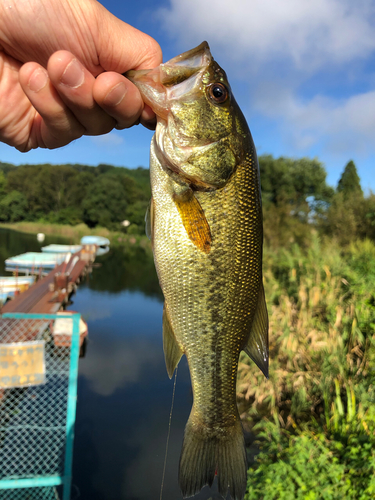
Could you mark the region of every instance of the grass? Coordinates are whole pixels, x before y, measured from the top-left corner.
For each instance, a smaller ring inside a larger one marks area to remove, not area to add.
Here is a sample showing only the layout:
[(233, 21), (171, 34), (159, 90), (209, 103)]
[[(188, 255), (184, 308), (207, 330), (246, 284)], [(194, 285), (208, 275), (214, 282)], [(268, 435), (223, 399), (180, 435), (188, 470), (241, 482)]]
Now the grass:
[(249, 470), (248, 492), (245, 499), (331, 499), (342, 498), (367, 500), (375, 497), (375, 317), (375, 244), (368, 240), (355, 242), (344, 248), (332, 240), (323, 242), (316, 236), (306, 252), (297, 246), (265, 251), (264, 280), (270, 323), (270, 377), (267, 381), (254, 364), (243, 354), (240, 360), (237, 389), (239, 406), (245, 426), (254, 429), (261, 452)]

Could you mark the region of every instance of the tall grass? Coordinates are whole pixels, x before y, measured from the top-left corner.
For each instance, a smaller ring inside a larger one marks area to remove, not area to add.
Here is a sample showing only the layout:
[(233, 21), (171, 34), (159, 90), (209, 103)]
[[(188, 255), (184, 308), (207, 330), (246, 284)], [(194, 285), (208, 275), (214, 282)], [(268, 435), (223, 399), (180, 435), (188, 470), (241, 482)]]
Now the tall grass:
[(348, 384), (354, 387), (363, 385), (363, 380), (372, 377), (375, 358), (375, 245), (369, 241), (357, 242), (343, 251), (333, 242), (322, 244), (316, 236), (308, 251), (304, 252), (297, 246), (272, 252), (265, 251), (264, 281), (270, 320), (270, 377), (267, 381), (245, 354), (240, 360), (238, 383), (238, 399), (245, 417), (251, 416), (253, 421), (264, 415), (275, 415), (287, 427), (290, 419), (300, 421), (318, 417), (324, 410), (324, 400), (334, 398), (336, 379), (344, 391)]
[(255, 430), (261, 451), (249, 470), (246, 500), (259, 499), (336, 499), (341, 498), (365, 500), (375, 498), (375, 244), (370, 241), (358, 241), (343, 249), (333, 241), (322, 243), (316, 236), (306, 252), (297, 247), (265, 252), (264, 281), (270, 320), (270, 379), (266, 380), (256, 367), (245, 355), (241, 358), (238, 380), (238, 397), (244, 423)]

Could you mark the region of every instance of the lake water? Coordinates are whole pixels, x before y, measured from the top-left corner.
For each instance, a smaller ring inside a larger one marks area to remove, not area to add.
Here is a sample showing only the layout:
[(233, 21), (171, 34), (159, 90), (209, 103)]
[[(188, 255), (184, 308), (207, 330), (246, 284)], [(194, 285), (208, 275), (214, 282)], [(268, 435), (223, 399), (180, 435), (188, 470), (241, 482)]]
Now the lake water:
[[(88, 323), (89, 338), (85, 355), (79, 362), (78, 398), (74, 448), (72, 500), (159, 500), (173, 387), (173, 380), (169, 380), (165, 367), (162, 343), (162, 316), (163, 302), (152, 260), (139, 248), (134, 248), (129, 254), (115, 248), (95, 261), (99, 264), (80, 286), (68, 309), (78, 311)], [(163, 493), (163, 500), (182, 500), (177, 480), (179, 459), (185, 424), (189, 416), (192, 400), (190, 380), (186, 361), (184, 357), (179, 365)], [(36, 236), (0, 229), (0, 275), (4, 275), (4, 259), (28, 251), (39, 251), (40, 247), (52, 243), (70, 243), (62, 238), (48, 237), (42, 245), (36, 241)], [(220, 499), (214, 486), (211, 491), (207, 486), (195, 498), (199, 500)]]

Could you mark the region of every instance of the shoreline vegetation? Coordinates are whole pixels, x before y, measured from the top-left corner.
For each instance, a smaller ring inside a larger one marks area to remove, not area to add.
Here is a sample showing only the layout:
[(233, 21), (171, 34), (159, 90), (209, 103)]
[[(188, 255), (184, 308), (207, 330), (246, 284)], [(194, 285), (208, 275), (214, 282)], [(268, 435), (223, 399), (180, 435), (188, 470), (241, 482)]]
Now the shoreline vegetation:
[[(326, 170), (318, 160), (281, 158), (264, 155), (259, 157), (264, 219), (264, 284), (270, 323), (270, 377), (267, 381), (252, 361), (243, 354), (240, 359), (237, 388), (238, 403), (244, 427), (254, 433), (259, 452), (249, 467), (246, 500), (299, 500), (338, 499), (369, 500), (375, 497), (375, 196), (372, 192), (364, 196), (354, 161), (348, 162), (335, 189), (326, 184)], [(151, 244), (144, 234), (144, 216), (150, 195), (148, 170), (140, 168), (135, 171), (104, 165), (96, 167), (78, 166), (15, 166), (0, 163), (0, 223), (15, 230), (64, 236), (76, 243), (83, 234), (96, 234), (108, 237), (113, 245), (120, 245), (128, 252), (138, 252), (143, 247), (146, 261), (152, 257)], [(125, 219), (132, 223), (128, 228), (120, 224)]]
[(0, 223), (0, 228), (9, 229), (20, 232), (31, 234), (43, 233), (46, 235), (66, 238), (70, 244), (79, 244), (82, 237), (88, 235), (102, 236), (107, 238), (111, 241), (111, 246), (124, 246), (131, 245), (140, 246), (151, 251), (151, 244), (146, 235), (132, 234), (126, 234), (120, 231), (111, 231), (104, 227), (98, 226), (94, 228), (90, 228), (84, 223), (77, 224), (76, 226), (38, 222), (24, 222), (4, 223)]

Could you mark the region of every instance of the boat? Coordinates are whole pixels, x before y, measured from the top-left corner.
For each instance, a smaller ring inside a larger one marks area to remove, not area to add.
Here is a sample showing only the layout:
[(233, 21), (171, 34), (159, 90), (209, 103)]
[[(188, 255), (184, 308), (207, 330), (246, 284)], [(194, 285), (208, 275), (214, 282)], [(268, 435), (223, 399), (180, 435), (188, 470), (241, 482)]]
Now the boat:
[(96, 245), (100, 247), (106, 247), (110, 245), (110, 240), (104, 237), (100, 236), (98, 236), (88, 235), (81, 238), (81, 244), (84, 245)]
[[(71, 345), (71, 341), (73, 330), (73, 319), (69, 318), (59, 318), (54, 321), (52, 328), (52, 335), (54, 340), (55, 346), (62, 347), (68, 347)], [(79, 324), (79, 332), (80, 336), (79, 343), (80, 347), (82, 347), (84, 341), (88, 334), (88, 327), (86, 322), (81, 317)], [(65, 316), (75, 314), (77, 313), (74, 311), (60, 311), (56, 314)]]
[(7, 276), (1, 277), (0, 275), (0, 291), (6, 292), (4, 291), (16, 289), (20, 291), (24, 291), (28, 289), (30, 285), (34, 282), (34, 276), (25, 276), (21, 277), (17, 276)]
[(71, 253), (73, 254), (78, 252), (82, 249), (82, 245), (71, 245), (55, 244), (51, 244), (41, 248), (42, 252), (49, 253)]
[(96, 247), (96, 255), (99, 256), (103, 255), (109, 252), (109, 250), (110, 240), (104, 237), (99, 236), (95, 236), (89, 235), (90, 236), (86, 236), (82, 237), (81, 242), (82, 245), (95, 245)]
[(39, 269), (51, 269), (63, 262), (66, 256), (66, 253), (54, 253), (32, 252), (29, 252), (22, 254), (9, 258), (5, 260), (5, 266), (7, 271), (13, 271), (17, 270), (20, 272), (33, 272), (37, 273)]
[(8, 299), (10, 299), (17, 294), (25, 291), (33, 284), (34, 280), (33, 276), (22, 277), (14, 276), (8, 276), (6, 277), (0, 277), (0, 304), (4, 304)]

